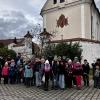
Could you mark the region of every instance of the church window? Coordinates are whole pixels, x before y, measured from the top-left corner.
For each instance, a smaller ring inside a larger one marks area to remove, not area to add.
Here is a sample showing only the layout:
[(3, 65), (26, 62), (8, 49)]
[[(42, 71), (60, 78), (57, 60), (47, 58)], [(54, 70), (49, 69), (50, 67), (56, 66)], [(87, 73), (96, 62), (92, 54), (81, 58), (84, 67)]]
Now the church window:
[(60, 0), (60, 4), (61, 3), (65, 2), (65, 0)]
[(54, 2), (55, 5), (57, 2), (57, 0), (53, 0)]

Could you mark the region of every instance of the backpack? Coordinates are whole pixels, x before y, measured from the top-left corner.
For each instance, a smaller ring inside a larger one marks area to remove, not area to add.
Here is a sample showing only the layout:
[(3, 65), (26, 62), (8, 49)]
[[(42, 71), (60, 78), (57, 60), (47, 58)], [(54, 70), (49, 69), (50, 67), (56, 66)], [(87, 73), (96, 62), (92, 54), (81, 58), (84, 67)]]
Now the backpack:
[(96, 70), (95, 73), (95, 77), (99, 77), (100, 75), (100, 71), (98, 70)]
[(50, 72), (50, 63), (49, 65), (44, 67), (45, 72)]

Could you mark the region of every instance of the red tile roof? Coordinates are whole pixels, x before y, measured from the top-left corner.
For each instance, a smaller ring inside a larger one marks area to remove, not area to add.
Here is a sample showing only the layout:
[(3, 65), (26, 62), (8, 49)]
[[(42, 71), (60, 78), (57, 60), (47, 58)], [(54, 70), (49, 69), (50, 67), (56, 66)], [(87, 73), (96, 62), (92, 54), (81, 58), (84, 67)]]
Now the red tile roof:
[(44, 36), (44, 35), (48, 36), (52, 36), (53, 35), (49, 33), (49, 31), (48, 33), (44, 27), (44, 29), (42, 33), (41, 31), (40, 36)]
[(25, 44), (18, 44), (16, 45), (12, 46), (15, 47), (25, 46)]
[(29, 30), (26, 35), (23, 37), (32, 38), (34, 37), (30, 34)]
[[(7, 46), (12, 43), (14, 43), (14, 39), (6, 39), (4, 40), (0, 40), (0, 43), (2, 43), (6, 46)], [(23, 38), (19, 39), (17, 39), (18, 44), (20, 41), (20, 43), (25, 39)]]
[(68, 42), (81, 41), (85, 42), (89, 42), (96, 43), (100, 44), (100, 41), (96, 40), (87, 39), (83, 38), (71, 38), (73, 39), (68, 39), (58, 40), (50, 41), (50, 43), (55, 43)]

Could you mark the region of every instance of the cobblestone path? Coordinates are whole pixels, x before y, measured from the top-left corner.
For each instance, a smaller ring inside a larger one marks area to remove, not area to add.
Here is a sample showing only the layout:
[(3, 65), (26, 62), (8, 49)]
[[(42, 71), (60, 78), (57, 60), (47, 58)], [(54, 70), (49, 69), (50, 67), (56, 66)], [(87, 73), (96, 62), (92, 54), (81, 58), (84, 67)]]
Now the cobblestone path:
[(42, 89), (37, 88), (33, 86), (34, 87), (27, 88), (22, 84), (17, 85), (13, 85), (7, 84), (9, 85), (0, 84), (0, 100), (100, 100), (100, 90), (98, 89), (93, 88), (93, 83), (91, 80), (90, 84), (91, 83), (90, 87), (83, 87), (82, 90), (78, 90), (75, 88), (63, 90), (53, 90), (45, 91)]

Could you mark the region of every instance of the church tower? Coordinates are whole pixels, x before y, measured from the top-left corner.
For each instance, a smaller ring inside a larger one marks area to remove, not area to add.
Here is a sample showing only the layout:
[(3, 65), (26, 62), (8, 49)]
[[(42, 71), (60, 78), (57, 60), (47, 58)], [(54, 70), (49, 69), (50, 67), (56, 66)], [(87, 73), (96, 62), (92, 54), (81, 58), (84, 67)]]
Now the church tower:
[(28, 31), (26, 35), (24, 36), (25, 40), (25, 46), (28, 48), (32, 48), (32, 38), (33, 38), (30, 32)]
[(71, 41), (72, 43), (79, 42), (82, 47), (83, 50), (82, 55), (82, 60), (86, 59), (91, 63), (98, 58), (100, 58), (100, 13), (94, 1), (95, 0), (47, 0), (47, 1), (43, 7), (41, 11), (41, 15), (43, 16), (43, 26), (49, 33), (54, 35), (52, 38), (51, 43), (61, 43), (62, 41), (65, 42), (69, 42)]
[[(43, 27), (46, 28), (49, 33), (55, 33), (54, 36), (53, 40), (70, 39), (77, 38), (81, 38), (93, 40), (100, 40), (100, 33), (99, 35), (100, 29), (100, 13), (98, 13), (94, 0), (47, 0), (47, 1), (43, 7), (41, 11), (41, 15), (43, 16)], [(98, 15), (98, 19), (97, 17)]]

